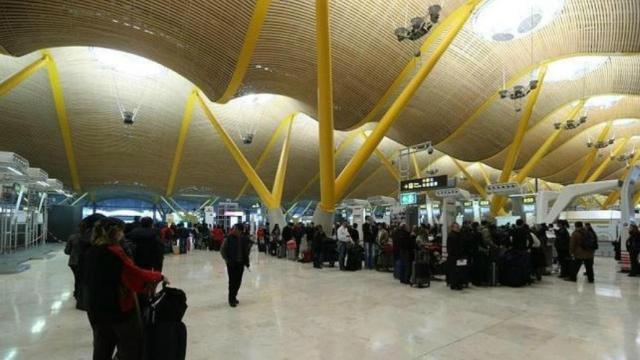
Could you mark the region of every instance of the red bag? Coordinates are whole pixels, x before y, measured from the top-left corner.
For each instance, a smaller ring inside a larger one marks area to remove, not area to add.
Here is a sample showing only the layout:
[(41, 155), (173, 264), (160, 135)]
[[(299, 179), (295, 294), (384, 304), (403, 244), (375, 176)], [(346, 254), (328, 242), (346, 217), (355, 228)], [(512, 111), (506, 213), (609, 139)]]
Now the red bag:
[(295, 250), (297, 248), (297, 244), (295, 240), (291, 239), (286, 244), (288, 249)]
[(306, 250), (308, 251), (304, 251), (302, 255), (302, 262), (306, 263), (308, 262), (312, 262), (313, 260), (313, 254), (311, 250)]

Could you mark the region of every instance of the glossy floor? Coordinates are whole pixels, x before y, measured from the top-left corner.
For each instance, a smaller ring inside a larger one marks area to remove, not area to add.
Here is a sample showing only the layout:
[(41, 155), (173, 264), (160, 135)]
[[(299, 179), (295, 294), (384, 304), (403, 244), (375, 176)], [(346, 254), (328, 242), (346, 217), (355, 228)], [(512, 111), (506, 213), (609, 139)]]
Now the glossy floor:
[[(226, 274), (219, 254), (196, 251), (187, 255), (167, 257), (166, 272), (176, 286), (187, 291), (189, 307), (185, 319), (188, 329), (188, 359), (533, 359), (640, 359), (640, 280), (617, 274), (613, 260), (598, 259), (596, 267), (596, 284), (588, 284), (582, 278), (576, 285), (548, 277), (540, 284), (524, 288), (475, 288), (453, 293), (440, 282), (427, 289), (412, 289), (393, 280), (390, 274), (371, 271), (344, 273), (333, 269), (313, 270), (310, 265), (281, 260), (254, 253), (252, 272), (245, 274), (245, 281), (240, 293), (241, 306), (233, 310), (226, 304)], [(21, 274), (0, 276), (0, 360), (19, 359), (89, 359), (91, 352), (91, 333), (85, 314), (75, 309), (71, 295), (71, 275), (66, 266), (66, 256), (60, 253), (51, 259), (34, 261), (31, 269)]]

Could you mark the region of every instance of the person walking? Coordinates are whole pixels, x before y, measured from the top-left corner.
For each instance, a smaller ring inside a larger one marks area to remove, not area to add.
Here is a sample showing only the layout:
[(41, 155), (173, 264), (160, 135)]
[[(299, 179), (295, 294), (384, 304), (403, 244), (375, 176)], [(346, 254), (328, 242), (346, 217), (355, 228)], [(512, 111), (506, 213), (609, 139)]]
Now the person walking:
[(339, 258), (338, 256), (340, 270), (345, 271), (345, 259), (347, 251), (348, 244), (352, 244), (352, 241), (348, 224), (345, 220), (337, 230), (338, 250)]
[(228, 290), (228, 302), (231, 307), (236, 307), (239, 303), (237, 295), (240, 288), (245, 266), (248, 270), (250, 267), (249, 255), (250, 251), (250, 241), (248, 237), (243, 234), (243, 224), (237, 224), (233, 226), (232, 230), (227, 236), (221, 247), (221, 254), (226, 263), (229, 281)]
[(640, 231), (635, 223), (629, 226), (629, 237), (627, 241), (630, 259), (630, 263), (631, 267), (630, 272), (628, 276), (635, 277), (640, 275), (640, 263), (638, 257), (640, 254)]
[(583, 263), (585, 266), (589, 283), (594, 283), (594, 272), (593, 265), (595, 248), (595, 239), (593, 239), (591, 234), (585, 229), (582, 222), (578, 221), (575, 224), (575, 229), (570, 238), (570, 254), (575, 258), (573, 270), (568, 281), (577, 281), (577, 276)]
[(116, 218), (109, 217), (101, 220), (95, 224), (92, 240), (92, 247), (86, 252), (86, 274), (84, 280), (87, 285), (88, 293), (88, 316), (93, 332), (93, 360), (111, 360), (116, 347), (119, 360), (138, 360), (142, 358), (143, 350), (143, 337), (140, 326), (140, 319), (136, 309), (134, 294), (147, 292), (154, 288), (160, 281), (169, 282), (160, 272), (145, 270), (135, 265), (131, 259), (125, 253), (121, 245), (124, 238), (124, 222)]

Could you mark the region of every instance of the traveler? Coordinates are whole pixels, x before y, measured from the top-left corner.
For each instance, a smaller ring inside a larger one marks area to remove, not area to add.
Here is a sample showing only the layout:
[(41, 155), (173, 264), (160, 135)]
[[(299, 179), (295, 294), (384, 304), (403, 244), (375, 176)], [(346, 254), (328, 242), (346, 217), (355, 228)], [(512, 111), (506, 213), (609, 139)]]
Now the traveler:
[(516, 250), (522, 251), (526, 251), (530, 241), (529, 230), (525, 225), (523, 219), (517, 219), (515, 228), (511, 232), (511, 247)]
[(357, 223), (353, 223), (349, 228), (349, 232), (352, 240), (356, 245), (359, 244), (360, 238), (358, 229), (358, 225)]
[(593, 263), (594, 259), (594, 246), (590, 245), (590, 241), (591, 235), (583, 226), (582, 222), (579, 221), (575, 223), (575, 229), (570, 238), (570, 253), (574, 258), (574, 267), (569, 279), (569, 281), (577, 282), (577, 275), (583, 263), (585, 266), (589, 283), (594, 283), (594, 277)]
[(406, 284), (410, 284), (411, 266), (414, 256), (414, 252), (416, 247), (415, 242), (415, 238), (411, 236), (405, 223), (402, 223), (394, 233), (393, 238), (394, 244), (397, 244), (398, 250), (398, 258), (397, 262), (398, 268), (397, 274), (401, 283)]
[(597, 233), (596, 233), (591, 224), (591, 223), (586, 222), (588, 223), (583, 224), (585, 225), (585, 229), (589, 232), (595, 241), (595, 246), (594, 250), (596, 250), (599, 248), (598, 239)]
[(365, 265), (367, 269), (373, 269), (376, 262), (377, 246), (376, 241), (378, 233), (378, 228), (371, 216), (367, 216), (364, 223), (362, 228), (363, 234), (363, 239), (365, 251)]
[(163, 246), (159, 239), (157, 231), (152, 228), (153, 224), (153, 220), (149, 217), (145, 217), (140, 220), (140, 226), (131, 231), (126, 237), (135, 245), (134, 263), (138, 266), (144, 269), (151, 270), (162, 271), (163, 259), (164, 259)]
[(322, 268), (323, 258), (322, 254), (323, 252), (324, 241), (326, 236), (321, 225), (316, 225), (315, 230), (311, 243), (311, 247), (313, 255), (313, 267), (320, 269)]
[(124, 235), (124, 223), (116, 218), (105, 218), (95, 224), (92, 240), (92, 247), (86, 252), (86, 274), (84, 279), (88, 289), (88, 316), (93, 332), (93, 360), (112, 360), (115, 347), (118, 351), (118, 360), (137, 360), (141, 359), (143, 347), (143, 337), (139, 326), (140, 320), (136, 310), (134, 294), (144, 292), (154, 288), (157, 283), (163, 280), (168, 282), (160, 272), (149, 271), (137, 267), (125, 253), (121, 245)]
[(180, 254), (186, 254), (188, 250), (187, 241), (188, 243), (190, 231), (182, 223), (177, 226), (176, 236), (178, 240), (178, 244), (180, 251), (179, 249)]
[(532, 272), (535, 276), (537, 281), (541, 281), (546, 265), (546, 259), (544, 250), (546, 246), (546, 227), (543, 223), (543, 225), (535, 225), (531, 232), (530, 236), (532, 241), (530, 246), (531, 250), (531, 256)]
[(484, 220), (481, 221), (480, 231), (484, 245), (484, 247), (491, 249), (495, 248), (497, 246), (496, 245), (493, 239), (492, 232), (489, 225), (488, 221)]
[(447, 282), (452, 290), (462, 290), (463, 285), (466, 281), (466, 275), (463, 270), (459, 270), (457, 264), (458, 260), (463, 260), (467, 256), (464, 243), (460, 231), (460, 226), (454, 222), (450, 227), (447, 239), (446, 249), (447, 253)]
[(570, 250), (570, 235), (567, 229), (569, 224), (564, 220), (558, 220), (557, 223), (558, 228), (555, 232), (556, 234), (555, 247), (556, 249), (558, 262), (560, 266), (560, 278), (568, 278), (571, 276), (571, 272), (570, 265), (571, 267)]
[(82, 310), (86, 310), (86, 303), (83, 298), (83, 285), (84, 263), (84, 254), (91, 246), (91, 239), (94, 223), (106, 217), (101, 214), (93, 214), (84, 218), (79, 225), (78, 232), (71, 235), (67, 241), (64, 251), (69, 256), (68, 265), (72, 270), (74, 277), (74, 290), (73, 294), (76, 301), (76, 308)]
[(224, 240), (225, 236), (222, 226), (218, 225), (216, 225), (212, 231), (211, 234), (211, 250), (213, 250), (218, 251), (220, 248)]
[(293, 228), (293, 237), (295, 240), (296, 245), (295, 254), (296, 258), (298, 258), (301, 246), (302, 239), (305, 233), (304, 226), (302, 223), (297, 223)]
[(290, 240), (293, 238), (293, 223), (289, 222), (291, 223), (286, 224), (282, 230), (282, 237), (281, 242), (285, 244)]
[(236, 307), (239, 303), (237, 296), (239, 290), (242, 282), (244, 267), (249, 269), (250, 265), (249, 259), (250, 245), (250, 240), (243, 232), (243, 224), (236, 224), (226, 238), (221, 248), (221, 254), (226, 263), (229, 281), (228, 290), (228, 302), (231, 307)]
[(345, 220), (337, 230), (338, 250), (339, 257), (338, 255), (339, 266), (340, 270), (345, 270), (345, 265), (344, 261), (346, 256), (348, 244), (352, 244), (353, 242), (348, 228), (348, 224)]
[(281, 232), (279, 225), (280, 224), (274, 224), (274, 227), (272, 231), (271, 232), (271, 241), (278, 242), (280, 238)]
[(631, 269), (629, 275), (630, 277), (634, 277), (640, 275), (640, 263), (638, 257), (640, 254), (640, 232), (636, 224), (631, 224), (629, 227), (629, 237), (627, 241), (628, 246), (627, 247), (629, 251)]

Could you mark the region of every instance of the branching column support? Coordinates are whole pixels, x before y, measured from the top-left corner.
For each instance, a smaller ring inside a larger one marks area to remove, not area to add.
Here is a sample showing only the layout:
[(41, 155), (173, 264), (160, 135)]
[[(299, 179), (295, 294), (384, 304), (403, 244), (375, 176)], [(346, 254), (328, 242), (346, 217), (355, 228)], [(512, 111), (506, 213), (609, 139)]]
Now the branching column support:
[(483, 198), (487, 200), (488, 196), (484, 187), (474, 178), (473, 177), (460, 162), (452, 157), (451, 158), (451, 159), (456, 166), (463, 174), (465, 176), (480, 195)]
[(81, 191), (81, 187), (74, 150), (73, 148), (72, 137), (66, 110), (62, 88), (56, 64), (51, 54), (47, 51), (43, 51), (43, 55), (47, 60), (47, 67), (49, 75), (49, 79), (56, 111), (62, 140), (64, 147), (71, 178), (73, 190), (77, 192)]
[(417, 159), (416, 154), (414, 153), (411, 154), (411, 159), (413, 164), (416, 178), (420, 178), (421, 177), (421, 173)]
[[(575, 180), (574, 183), (583, 183), (587, 176), (596, 158), (597, 154), (599, 150), (598, 148), (594, 146), (589, 153), (586, 158), (584, 163)], [(603, 142), (608, 134), (612, 126), (612, 122), (610, 120), (605, 126), (599, 135), (598, 140), (597, 138), (597, 143)]]
[(48, 63), (48, 59), (46, 55), (44, 55), (40, 58), (19, 71), (4, 80), (0, 84), (0, 96), (4, 96), (13, 89), (40, 69), (44, 67)]
[(617, 157), (624, 148), (630, 139), (629, 137), (625, 137), (619, 144), (617, 144), (610, 156), (606, 156), (602, 163), (598, 167), (594, 172), (585, 182), (592, 182), (597, 181), (609, 164), (613, 158)]
[(191, 123), (193, 110), (197, 95), (197, 89), (194, 88), (187, 99), (179, 133), (178, 140), (174, 154), (172, 166), (165, 194), (166, 197), (170, 197), (173, 193), (178, 171), (183, 157), (185, 144), (189, 128)]
[[(502, 173), (499, 180), (500, 183), (507, 182), (510, 177), (518, 157), (523, 139), (529, 124), (530, 119), (541, 90), (544, 84), (544, 80), (547, 70), (547, 65), (542, 65), (539, 70), (537, 77), (538, 83), (538, 87), (529, 94), (528, 100), (518, 125), (514, 139), (509, 148)], [(506, 199), (504, 196), (494, 196), (492, 200), (491, 209), (491, 214), (495, 216), (503, 206)]]
[[(637, 151), (636, 153), (629, 163), (629, 166), (625, 169), (623, 173), (618, 180), (624, 181), (628, 175), (632, 167), (636, 165), (639, 160), (640, 162), (640, 151)], [(620, 192), (617, 190), (611, 193), (606, 200), (602, 206), (602, 209), (607, 209), (611, 206), (617, 201), (619, 200), (620, 196)]]
[[(527, 163), (518, 173), (515, 179), (515, 182), (522, 183), (536, 167), (539, 163), (546, 155), (551, 147), (555, 142), (561, 133), (563, 128), (561, 128), (553, 131), (553, 132), (546, 140), (543, 144), (530, 159)], [(586, 101), (583, 99), (577, 104), (570, 114), (567, 120), (574, 119), (582, 110)]]
[(330, 29), (330, 13), (329, 0), (316, 0), (316, 25), (317, 67), (318, 105), (319, 139), (319, 158), (321, 194), (319, 208), (328, 213), (333, 214), (335, 207), (335, 170), (333, 130), (334, 132), (333, 109), (332, 67)]
[(466, 22), (480, 0), (471, 0), (459, 8), (434, 29), (427, 39), (427, 42), (435, 43), (446, 30), (447, 32), (435, 49), (431, 57), (425, 62), (385, 113), (369, 137), (344, 168), (336, 180), (335, 185), (335, 198), (342, 198), (358, 172), (373, 153), (399, 115), (423, 82), (425, 80)]

